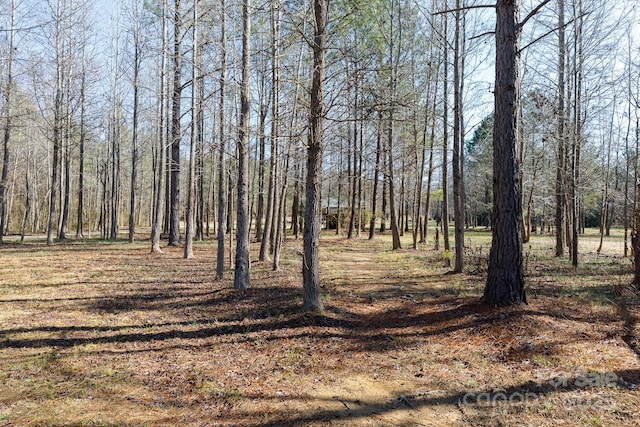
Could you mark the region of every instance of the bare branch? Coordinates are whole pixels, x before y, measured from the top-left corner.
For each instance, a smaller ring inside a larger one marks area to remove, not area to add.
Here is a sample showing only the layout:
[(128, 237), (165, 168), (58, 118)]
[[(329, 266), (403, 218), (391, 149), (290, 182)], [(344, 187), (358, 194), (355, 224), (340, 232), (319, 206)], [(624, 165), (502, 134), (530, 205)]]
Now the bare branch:
[(491, 35), (495, 35), (495, 31), (487, 31), (489, 32), (481, 33), (481, 34), (470, 37), (468, 40), (472, 40), (480, 38), (486, 36)]
[(552, 0), (544, 0), (525, 17), (521, 22), (517, 24), (517, 30), (521, 30), (524, 25), (534, 16), (547, 4)]
[(45, 22), (39, 24), (28, 27), (20, 27), (7, 29), (3, 28), (0, 28), (0, 32), (2, 33), (19, 32), (25, 31), (29, 31), (41, 28), (54, 22), (53, 20)]
[[(491, 5), (474, 5), (457, 8), (445, 10), (443, 11), (434, 12), (431, 14), (432, 16), (450, 13), (474, 9), (487, 8), (496, 8), (497, 4), (493, 4)], [(549, 1), (551, 0), (546, 0)]]
[(588, 15), (589, 15), (590, 12), (586, 12), (581, 15), (569, 21), (562, 26), (561, 27), (557, 27), (552, 29), (540, 36), (535, 39), (520, 49), (519, 52), (521, 52), (539, 41), (544, 38), (558, 30), (566, 27), (578, 20)]

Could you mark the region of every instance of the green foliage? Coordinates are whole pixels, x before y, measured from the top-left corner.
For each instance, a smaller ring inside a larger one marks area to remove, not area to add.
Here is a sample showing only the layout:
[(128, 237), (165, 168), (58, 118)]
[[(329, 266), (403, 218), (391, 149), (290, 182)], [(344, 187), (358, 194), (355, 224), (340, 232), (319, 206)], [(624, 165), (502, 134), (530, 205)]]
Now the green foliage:
[(484, 118), (481, 123), (475, 131), (472, 139), (466, 142), (466, 149), (467, 153), (465, 170), (466, 174), (466, 181), (467, 203), (470, 213), (469, 215), (474, 225), (485, 226), (491, 225), (489, 220), (491, 213), (492, 196), (493, 158), (493, 113)]
[(439, 189), (434, 191), (431, 193), (432, 200), (440, 202), (443, 201), (444, 196), (444, 192), (443, 189)]
[(494, 119), (493, 112), (484, 118), (478, 127), (474, 132), (472, 139), (466, 142), (466, 151), (471, 158), (477, 158), (480, 153), (484, 153), (489, 150), (493, 139), (493, 125)]

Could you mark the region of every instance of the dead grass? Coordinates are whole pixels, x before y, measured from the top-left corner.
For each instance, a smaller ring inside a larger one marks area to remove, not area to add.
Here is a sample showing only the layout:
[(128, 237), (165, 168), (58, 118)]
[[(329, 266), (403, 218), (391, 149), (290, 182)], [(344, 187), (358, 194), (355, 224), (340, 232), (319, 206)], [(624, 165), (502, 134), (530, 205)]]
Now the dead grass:
[[(280, 271), (272, 272), (269, 264), (252, 263), (252, 288), (243, 294), (232, 290), (232, 271), (224, 281), (213, 282), (215, 244), (206, 242), (195, 245), (196, 260), (183, 260), (181, 248), (166, 248), (162, 255), (149, 254), (147, 242), (107, 244), (98, 241), (70, 242), (49, 248), (38, 242), (0, 246), (0, 425), (389, 426), (607, 425), (634, 426), (640, 418), (638, 335), (639, 297), (630, 286), (630, 262), (619, 256), (619, 234), (608, 239), (603, 254), (596, 254), (597, 239), (587, 235), (582, 244), (584, 265), (573, 271), (566, 261), (551, 258), (551, 238), (538, 236), (526, 247), (529, 306), (503, 309), (477, 305), (484, 284), (481, 270), (471, 265), (466, 275), (448, 275), (441, 254), (427, 249), (391, 251), (389, 236), (379, 236), (372, 242), (362, 239), (348, 240), (328, 233), (322, 240), (322, 277), (326, 311), (321, 315), (301, 314), (300, 241), (288, 240)], [(489, 233), (469, 233), (466, 243), (477, 266), (488, 253)]]

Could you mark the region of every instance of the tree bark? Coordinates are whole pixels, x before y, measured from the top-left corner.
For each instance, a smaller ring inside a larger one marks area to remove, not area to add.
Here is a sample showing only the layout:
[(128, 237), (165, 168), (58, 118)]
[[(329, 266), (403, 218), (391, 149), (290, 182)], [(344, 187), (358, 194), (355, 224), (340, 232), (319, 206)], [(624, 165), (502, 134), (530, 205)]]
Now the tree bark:
[(493, 183), (494, 201), (492, 219), (492, 244), (489, 257), (488, 276), (482, 299), (483, 303), (494, 305), (508, 305), (526, 303), (524, 284), (522, 231), (522, 211), (519, 180), (519, 167), (517, 154), (518, 124), (518, 104), (520, 100), (520, 73), (519, 66), (520, 30), (519, 26), (520, 0), (499, 0), (496, 7), (497, 14), (495, 35), (496, 46), (495, 111), (493, 143), (493, 164), (494, 174)]
[(152, 227), (151, 232), (151, 253), (161, 253), (160, 242), (161, 214), (163, 210), (162, 202), (163, 198), (163, 180), (165, 172), (164, 169), (166, 161), (166, 124), (165, 120), (166, 114), (165, 105), (167, 56), (167, 27), (166, 23), (167, 5), (167, 0), (162, 0), (162, 45), (160, 75), (160, 82), (158, 106), (159, 114), (159, 119), (157, 132), (158, 144), (158, 155), (156, 183), (156, 190), (154, 203)]
[(264, 237), (268, 236), (268, 253), (275, 256), (277, 234), (280, 226), (279, 220), (281, 216), (281, 210), (282, 206), (280, 198), (280, 183), (283, 179), (280, 160), (281, 139), (280, 88), (280, 16), (278, 0), (276, 0), (273, 6), (272, 27), (272, 43), (271, 47), (272, 61), (272, 103), (271, 139), (272, 147), (275, 151), (275, 158), (272, 163), (273, 167), (273, 183), (274, 187), (273, 191), (272, 210), (270, 226), (268, 232)]
[[(256, 215), (255, 239), (258, 243), (262, 241), (263, 233), (263, 225), (265, 213), (264, 203), (265, 201), (264, 193), (265, 189), (265, 176), (266, 170), (265, 166), (266, 144), (266, 137), (265, 133), (266, 125), (266, 119), (268, 111), (268, 104), (263, 100), (261, 104), (259, 115), (259, 148), (258, 171), (258, 189)], [(265, 90), (261, 90), (261, 97), (266, 97), (264, 94)], [(264, 80), (264, 75), (261, 79)]]
[(578, 236), (580, 228), (579, 201), (580, 167), (582, 138), (583, 138), (582, 98), (583, 78), (583, 49), (582, 28), (583, 24), (582, 1), (578, 0), (578, 10), (574, 12), (574, 16), (579, 16), (578, 20), (578, 24), (574, 34), (574, 65), (576, 68), (574, 76), (574, 87), (576, 92), (574, 98), (574, 113), (575, 125), (574, 138), (572, 142), (572, 150), (571, 167), (572, 171), (571, 188), (571, 198), (572, 238), (571, 242), (572, 246), (572, 264), (574, 268), (578, 266), (579, 257), (578, 240)]
[(0, 174), (0, 245), (3, 241), (3, 237), (5, 232), (6, 196), (6, 192), (10, 154), (9, 142), (11, 138), (12, 116), (11, 106), (12, 100), (13, 78), (13, 63), (14, 43), (15, 21), (15, 0), (11, 0), (8, 55), (6, 67), (7, 67), (6, 84), (4, 90), (5, 106), (3, 111), (5, 119), (3, 141), (3, 145), (2, 170)]
[(304, 252), (302, 265), (303, 281), (303, 310), (310, 311), (319, 311), (323, 309), (320, 290), (319, 265), (319, 241), (321, 229), (320, 213), (321, 201), (321, 184), (323, 141), (325, 66), (325, 57), (327, 36), (328, 8), (328, 0), (314, 0), (315, 33), (312, 46), (313, 50), (313, 74), (311, 92), (307, 157), (306, 196), (303, 244)]
[(292, 226), (292, 232), (296, 241), (299, 237), (300, 227), (299, 228), (300, 206), (300, 198), (301, 194), (300, 187), (300, 181), (302, 180), (302, 176), (299, 156), (297, 153), (295, 163), (296, 165), (295, 170), (294, 191), (292, 205), (292, 212), (291, 216)]
[[(607, 151), (606, 156), (607, 159), (605, 173), (604, 186), (602, 193), (599, 230), (599, 245), (596, 252), (599, 254), (602, 250), (605, 231), (605, 227), (607, 230), (607, 236), (609, 235), (608, 230), (609, 230), (608, 226), (609, 222), (608, 220), (610, 212), (609, 205), (609, 185), (611, 162), (611, 147), (613, 136), (613, 121), (615, 116), (615, 112), (612, 112), (612, 116), (610, 125), (610, 129), (608, 137)], [(614, 100), (613, 105), (617, 107), (616, 97), (614, 93)], [(617, 175), (615, 171), (613, 175)]]
[(181, 0), (175, 0), (174, 5), (174, 25), (173, 82), (172, 105), (171, 130), (171, 173), (169, 223), (169, 246), (176, 246), (180, 244), (180, 157), (181, 133), (181, 107), (182, 85), (181, 79), (182, 75), (182, 49), (181, 45), (182, 37), (182, 25)]
[(249, 135), (250, 113), (250, 33), (251, 29), (250, 14), (250, 0), (243, 0), (242, 68), (241, 105), (240, 112), (240, 122), (238, 128), (238, 170), (237, 193), (237, 230), (235, 262), (234, 288), (242, 290), (248, 289), (250, 285), (249, 233)]
[[(386, 228), (387, 209), (388, 181), (387, 177), (388, 161), (388, 157), (386, 151), (387, 147), (385, 146), (387, 145), (385, 141), (383, 141), (383, 145), (381, 148), (381, 154), (383, 158), (382, 163), (383, 172), (382, 186), (381, 199), (382, 197), (381, 206), (381, 214), (380, 233), (386, 232), (387, 226)], [(382, 125), (382, 116), (380, 119), (381, 127)]]
[[(71, 156), (70, 152), (71, 148), (71, 144), (69, 132), (70, 130), (70, 125), (69, 121), (70, 117), (67, 104), (67, 112), (65, 113), (66, 119), (64, 144), (63, 147), (64, 151), (63, 159), (64, 171), (62, 179), (62, 209), (59, 227), (58, 237), (61, 241), (66, 239), (66, 231), (68, 227), (70, 208), (70, 179), (71, 171), (70, 167), (71, 163)], [(67, 95), (67, 101), (69, 98)]]
[[(454, 213), (455, 231), (455, 259), (453, 273), (459, 273), (463, 272), (464, 260), (464, 209), (465, 205), (464, 194), (464, 177), (463, 173), (464, 157), (464, 151), (462, 99), (463, 69), (460, 63), (462, 54), (461, 39), (464, 40), (464, 35), (461, 31), (461, 13), (459, 9), (455, 14), (454, 67), (454, 139), (452, 164), (453, 182)], [(456, 8), (460, 8), (460, 0), (456, 0)]]
[(555, 217), (556, 241), (555, 256), (560, 257), (564, 256), (565, 240), (565, 229), (566, 183), (565, 176), (566, 166), (565, 161), (566, 157), (565, 148), (565, 74), (565, 33), (564, 10), (564, 0), (558, 0), (558, 11), (559, 15), (558, 24), (558, 86), (557, 141), (556, 191), (556, 206)]
[[(444, 248), (445, 252), (449, 252), (451, 248), (449, 236), (449, 215), (448, 162), (449, 130), (448, 112), (449, 108), (449, 97), (448, 93), (449, 81), (449, 51), (448, 28), (448, 16), (444, 15), (444, 37), (443, 41), (444, 49), (444, 67), (443, 90), (443, 134), (442, 167), (442, 188), (443, 192), (442, 209), (442, 213), (441, 217), (442, 225)], [(445, 256), (445, 261), (448, 267), (450, 259)]]
[(139, 83), (140, 59), (140, 43), (139, 39), (140, 33), (140, 26), (137, 2), (135, 5), (134, 39), (133, 78), (133, 116), (132, 131), (131, 164), (130, 198), (129, 215), (128, 221), (129, 223), (129, 234), (128, 239), (130, 243), (133, 243), (135, 238), (135, 220), (136, 198), (137, 167), (138, 165), (138, 130), (139, 96)]
[(220, 83), (220, 95), (219, 114), (220, 118), (218, 164), (218, 178), (217, 235), (217, 250), (216, 273), (215, 279), (220, 280), (224, 279), (225, 261), (225, 244), (226, 220), (226, 212), (227, 204), (225, 182), (227, 172), (225, 162), (226, 138), (226, 116), (225, 112), (226, 72), (226, 11), (226, 0), (221, 0), (221, 60)]
[(276, 229), (274, 243), (273, 272), (279, 270), (280, 255), (282, 244), (286, 234), (286, 198), (288, 187), (288, 178), (290, 165), (291, 153), (293, 143), (292, 138), (289, 138), (286, 157), (280, 196), (279, 201), (280, 206), (278, 210), (279, 214), (275, 222)]
[[(112, 121), (111, 144), (112, 144), (111, 161), (111, 168), (110, 172), (111, 178), (110, 224), (109, 235), (109, 240), (116, 241), (119, 229), (119, 223), (120, 217), (119, 213), (120, 201), (120, 176), (121, 170), (120, 133), (120, 113), (114, 103), (111, 121)], [(115, 86), (114, 88), (114, 98), (117, 96)]]
[[(204, 223), (205, 211), (205, 190), (204, 186), (205, 156), (205, 150), (204, 131), (205, 127), (204, 118), (205, 87), (204, 80), (204, 74), (202, 68), (202, 48), (200, 48), (199, 71), (196, 82), (198, 99), (197, 104), (196, 127), (195, 126), (196, 138), (196, 192), (197, 196), (196, 205), (196, 227), (195, 238), (200, 241), (204, 240), (205, 227)], [(213, 186), (213, 180), (210, 185)]]
[[(427, 180), (425, 212), (423, 227), (424, 240), (428, 241), (428, 228), (430, 212), (431, 194), (434, 168), (433, 165), (434, 155), (436, 123), (437, 122), (436, 115), (438, 87), (439, 79), (435, 78), (435, 85), (431, 102), (431, 116), (429, 142), (429, 157), (427, 173)], [(439, 73), (441, 59), (438, 53), (438, 61), (436, 71), (436, 77)], [(425, 132), (426, 134), (427, 118), (425, 115)]]
[(369, 228), (369, 241), (375, 237), (375, 223), (377, 215), (377, 205), (379, 178), (381, 163), (382, 139), (382, 113), (379, 112), (376, 137), (376, 159), (373, 179), (372, 202), (371, 218)]
[(86, 125), (86, 79), (87, 75), (86, 62), (86, 38), (82, 47), (82, 71), (80, 87), (80, 116), (79, 133), (78, 178), (78, 188), (77, 199), (78, 197), (77, 213), (76, 239), (84, 237), (83, 223), (84, 215), (84, 203), (85, 181), (84, 177), (85, 169), (84, 163), (85, 159)]
[(391, 5), (389, 55), (390, 70), (389, 85), (390, 104), (388, 121), (387, 136), (387, 149), (388, 165), (387, 176), (389, 195), (389, 205), (391, 226), (392, 238), (392, 250), (401, 249), (400, 235), (399, 231), (395, 201), (394, 168), (393, 158), (394, 154), (393, 144), (394, 138), (394, 116), (396, 81), (396, 69), (398, 65), (394, 59), (395, 36), (394, 25), (396, 20), (395, 11), (395, 5), (396, 1), (392, 0)]
[(629, 255), (629, 246), (628, 242), (629, 226), (629, 187), (630, 161), (629, 140), (632, 121), (632, 102), (633, 98), (632, 87), (632, 54), (631, 31), (628, 34), (628, 58), (627, 62), (628, 72), (628, 108), (627, 112), (628, 118), (625, 139), (625, 171), (624, 194), (623, 219), (624, 235), (624, 247), (623, 254), (625, 258)]
[(192, 86), (191, 103), (191, 130), (189, 160), (187, 199), (185, 218), (186, 216), (185, 233), (184, 258), (189, 259), (194, 258), (193, 247), (193, 239), (195, 230), (194, 221), (195, 223), (196, 181), (195, 171), (196, 167), (196, 148), (198, 141), (198, 122), (199, 116), (198, 107), (199, 103), (196, 83), (199, 79), (200, 67), (200, 52), (198, 28), (199, 22), (199, 0), (194, 0), (193, 6), (192, 41), (193, 56), (192, 61), (192, 77), (191, 82)]
[(348, 240), (354, 237), (356, 218), (356, 209), (358, 174), (357, 175), (358, 165), (358, 107), (359, 98), (358, 87), (358, 76), (357, 65), (354, 65), (354, 89), (353, 112), (353, 124), (352, 147), (351, 152), (353, 156), (352, 160), (353, 170), (352, 174), (350, 176), (351, 181), (350, 200), (350, 215), (347, 236)]
[(27, 157), (27, 167), (25, 173), (25, 209), (21, 229), (21, 236), (20, 243), (24, 242), (28, 220), (31, 213), (32, 206), (30, 184), (29, 167), (28, 165), (30, 161), (29, 157)]
[(59, 154), (61, 143), (61, 131), (63, 92), (63, 73), (62, 40), (61, 42), (63, 22), (60, 18), (62, 13), (60, 2), (58, 2), (55, 16), (56, 20), (55, 38), (54, 45), (56, 61), (56, 79), (54, 99), (53, 124), (52, 140), (53, 146), (51, 169), (51, 176), (49, 198), (49, 208), (47, 226), (47, 245), (53, 245), (54, 241), (54, 220), (56, 209), (56, 203), (58, 188), (59, 162)]

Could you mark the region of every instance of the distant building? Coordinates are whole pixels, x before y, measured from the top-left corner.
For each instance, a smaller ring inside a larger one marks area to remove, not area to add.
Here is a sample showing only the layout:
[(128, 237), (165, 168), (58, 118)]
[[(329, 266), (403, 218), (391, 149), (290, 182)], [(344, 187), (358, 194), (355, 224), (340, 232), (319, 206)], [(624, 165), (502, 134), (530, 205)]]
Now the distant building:
[[(338, 225), (338, 219), (340, 222), (340, 228), (345, 227), (351, 213), (351, 209), (345, 204), (340, 203), (340, 209), (338, 209), (338, 199), (332, 197), (322, 200), (322, 223), (328, 230), (335, 230)], [(362, 209), (362, 213), (366, 210)]]
[(328, 229), (336, 229), (338, 224), (338, 220), (344, 221), (344, 219), (348, 212), (347, 208), (342, 206), (338, 209), (338, 199), (334, 198), (329, 198), (322, 201), (322, 221), (324, 226)]

